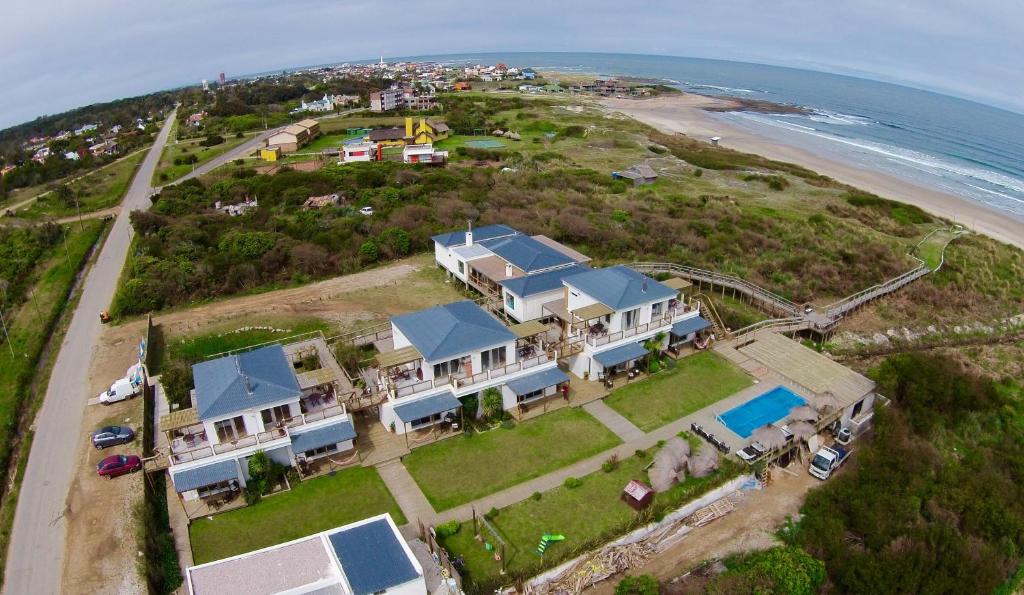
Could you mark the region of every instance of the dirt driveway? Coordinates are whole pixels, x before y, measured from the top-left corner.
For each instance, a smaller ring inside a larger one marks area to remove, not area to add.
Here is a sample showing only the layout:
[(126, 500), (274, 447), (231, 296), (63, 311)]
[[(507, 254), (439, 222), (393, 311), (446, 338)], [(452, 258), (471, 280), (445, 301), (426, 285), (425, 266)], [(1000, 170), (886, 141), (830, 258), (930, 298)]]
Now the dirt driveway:
[[(98, 404), (87, 405), (80, 437), (80, 450), (76, 453), (78, 470), (71, 484), (65, 514), (67, 529), (62, 593), (89, 593), (104, 592), (125, 595), (147, 592), (145, 585), (136, 569), (137, 549), (133, 509), (143, 496), (143, 475), (138, 473), (108, 480), (97, 476), (95, 469), (101, 459), (114, 454), (142, 454), (141, 438), (143, 415), (143, 399), (139, 396), (130, 400), (106, 406)], [(104, 366), (95, 367), (90, 376), (90, 385), (83, 398), (96, 396), (115, 379), (124, 375), (129, 366), (138, 360), (136, 341), (120, 341), (103, 352)], [(98, 451), (88, 441), (93, 429), (109, 424), (127, 425), (133, 428), (138, 436), (135, 442)]]
[[(808, 490), (820, 484), (818, 480), (812, 477), (796, 465), (790, 467), (797, 473), (795, 477), (779, 470), (774, 471), (772, 485), (766, 489), (744, 492), (744, 497), (734, 512), (707, 525), (695, 529), (683, 540), (660, 555), (649, 560), (644, 566), (630, 571), (630, 575), (652, 574), (661, 582), (668, 581), (689, 571), (706, 560), (721, 558), (739, 552), (766, 549), (778, 544), (774, 534), (787, 517), (796, 517)], [(598, 584), (587, 592), (596, 595), (611, 595), (621, 577), (613, 577)]]

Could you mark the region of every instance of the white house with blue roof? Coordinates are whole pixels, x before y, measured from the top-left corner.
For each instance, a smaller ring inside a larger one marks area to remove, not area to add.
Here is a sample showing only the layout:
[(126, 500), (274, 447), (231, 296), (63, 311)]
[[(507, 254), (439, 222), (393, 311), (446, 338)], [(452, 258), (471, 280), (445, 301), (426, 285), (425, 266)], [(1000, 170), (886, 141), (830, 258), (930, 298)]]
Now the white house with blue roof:
[[(540, 302), (535, 293), (528, 294), (506, 291), (507, 283), (517, 279), (524, 279), (537, 287), (546, 286), (545, 291), (551, 291), (550, 283), (553, 278), (569, 274), (570, 270), (577, 272), (590, 258), (543, 235), (530, 236), (505, 225), (487, 225), (474, 230), (470, 224), (465, 231), (455, 231), (434, 236), (436, 262), (453, 278), (461, 281), (490, 297), (501, 297), (508, 315), (520, 322), (535, 319), (528, 314), (540, 314)], [(535, 284), (529, 277), (542, 276)], [(521, 292), (528, 291), (519, 285), (515, 287)]]
[(184, 574), (190, 595), (313, 595), (426, 595), (427, 587), (422, 566), (402, 536), (390, 515), (383, 514), (295, 540), (205, 564), (189, 567)]
[(545, 352), (529, 354), (517, 345), (519, 337), (501, 322), (472, 301), (464, 300), (391, 318), (393, 349), (377, 356), (379, 382), (388, 395), (380, 410), (381, 423), (400, 434), (445, 423), (457, 423), (461, 398), (493, 387), (501, 390), (506, 410), (552, 394), (570, 378), (557, 367), (556, 357)]
[(568, 357), (569, 369), (578, 376), (594, 379), (631, 367), (648, 353), (643, 344), (656, 336), (663, 335), (661, 349), (667, 347), (674, 336), (691, 341), (696, 333), (711, 325), (700, 316), (699, 303), (687, 304), (678, 290), (625, 266), (620, 265), (601, 269), (594, 269), (563, 278), (564, 298), (544, 307), (564, 320), (565, 341), (581, 346)]
[(170, 440), (169, 473), (176, 490), (186, 502), (240, 489), (248, 479), (248, 458), (258, 451), (264, 451), (273, 460), (286, 466), (353, 451), (356, 432), (346, 409), (334, 396), (329, 367), (297, 373), (295, 359), (289, 356), (281, 345), (272, 345), (195, 364), (192, 368), (195, 386), (194, 407), (174, 412), (161, 418), (161, 430), (168, 433)]

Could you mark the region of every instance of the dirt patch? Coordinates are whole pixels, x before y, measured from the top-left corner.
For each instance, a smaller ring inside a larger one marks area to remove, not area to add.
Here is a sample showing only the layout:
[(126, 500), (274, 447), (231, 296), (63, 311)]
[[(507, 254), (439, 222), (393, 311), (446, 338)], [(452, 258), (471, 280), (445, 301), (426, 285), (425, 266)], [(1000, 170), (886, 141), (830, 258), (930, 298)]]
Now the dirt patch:
[[(383, 321), (392, 315), (461, 299), (457, 284), (445, 283), (441, 272), (434, 267), (433, 255), (419, 255), (386, 266), (350, 275), (341, 276), (304, 286), (229, 299), (177, 311), (154, 315), (154, 322), (160, 325), (167, 338), (231, 326), (239, 322), (258, 323), (269, 318), (283, 322), (313, 317), (320, 318), (343, 330)], [(146, 323), (144, 319), (112, 327), (103, 334), (98, 352), (117, 343), (135, 341), (144, 333)]]
[[(134, 507), (143, 497), (143, 475), (139, 473), (108, 480), (97, 475), (95, 469), (101, 459), (114, 454), (141, 454), (143, 402), (141, 396), (108, 406), (96, 404), (87, 406), (80, 438), (80, 448), (77, 454), (79, 470), (68, 493), (65, 517), (67, 524), (62, 593), (93, 593), (102, 591), (120, 594), (145, 593), (146, 587), (136, 568), (138, 549), (135, 539)], [(117, 378), (123, 377), (128, 367), (138, 361), (137, 338), (101, 342), (93, 356), (93, 371), (90, 376), (90, 385), (82, 398), (92, 398)], [(106, 424), (130, 425), (139, 435), (135, 442), (99, 451), (90, 445), (89, 436), (92, 430)]]
[[(744, 492), (744, 497), (735, 511), (720, 519), (692, 531), (683, 541), (649, 561), (644, 566), (630, 571), (630, 575), (652, 574), (661, 582), (669, 581), (691, 570), (707, 560), (722, 558), (731, 554), (746, 551), (766, 549), (778, 544), (774, 533), (787, 517), (796, 517), (808, 491), (821, 483), (795, 464), (790, 468), (797, 473), (796, 477), (780, 471), (774, 470), (772, 485), (767, 489)], [(596, 595), (611, 595), (621, 577), (614, 577), (600, 583), (587, 591)]]

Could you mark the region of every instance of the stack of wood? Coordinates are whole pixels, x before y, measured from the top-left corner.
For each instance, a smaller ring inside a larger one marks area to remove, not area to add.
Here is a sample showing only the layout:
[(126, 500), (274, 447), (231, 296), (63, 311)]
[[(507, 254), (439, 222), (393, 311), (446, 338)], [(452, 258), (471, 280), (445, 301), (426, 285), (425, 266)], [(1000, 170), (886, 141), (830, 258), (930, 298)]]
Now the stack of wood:
[(591, 555), (581, 559), (557, 578), (535, 589), (528, 589), (526, 593), (558, 595), (578, 595), (591, 586), (611, 576), (643, 565), (653, 552), (649, 545), (641, 542), (630, 544), (606, 547)]

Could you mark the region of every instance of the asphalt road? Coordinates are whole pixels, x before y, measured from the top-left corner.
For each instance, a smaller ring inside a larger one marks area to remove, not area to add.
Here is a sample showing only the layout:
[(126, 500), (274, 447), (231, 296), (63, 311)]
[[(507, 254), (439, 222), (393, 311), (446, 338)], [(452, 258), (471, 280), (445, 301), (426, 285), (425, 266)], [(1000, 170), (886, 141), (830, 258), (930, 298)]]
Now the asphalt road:
[[(149, 198), (153, 191), (150, 182), (169, 133), (172, 115), (165, 123), (152, 148), (141, 164), (122, 203), (122, 208), (95, 264), (85, 279), (80, 300), (58, 354), (42, 407), (35, 421), (36, 431), (18, 501), (6, 565), (4, 593), (12, 595), (55, 595), (60, 593), (66, 532), (64, 517), (67, 497), (75, 471), (74, 466), (81, 446), (78, 442), (87, 399), (94, 395), (82, 393), (88, 388), (90, 359), (101, 332), (99, 312), (109, 308), (128, 252), (131, 234), (129, 215), (132, 210), (147, 210), (151, 205)], [(198, 176), (252, 151), (276, 129), (264, 133), (200, 167), (179, 181)], [(131, 511), (111, 511), (111, 514), (131, 514)]]

